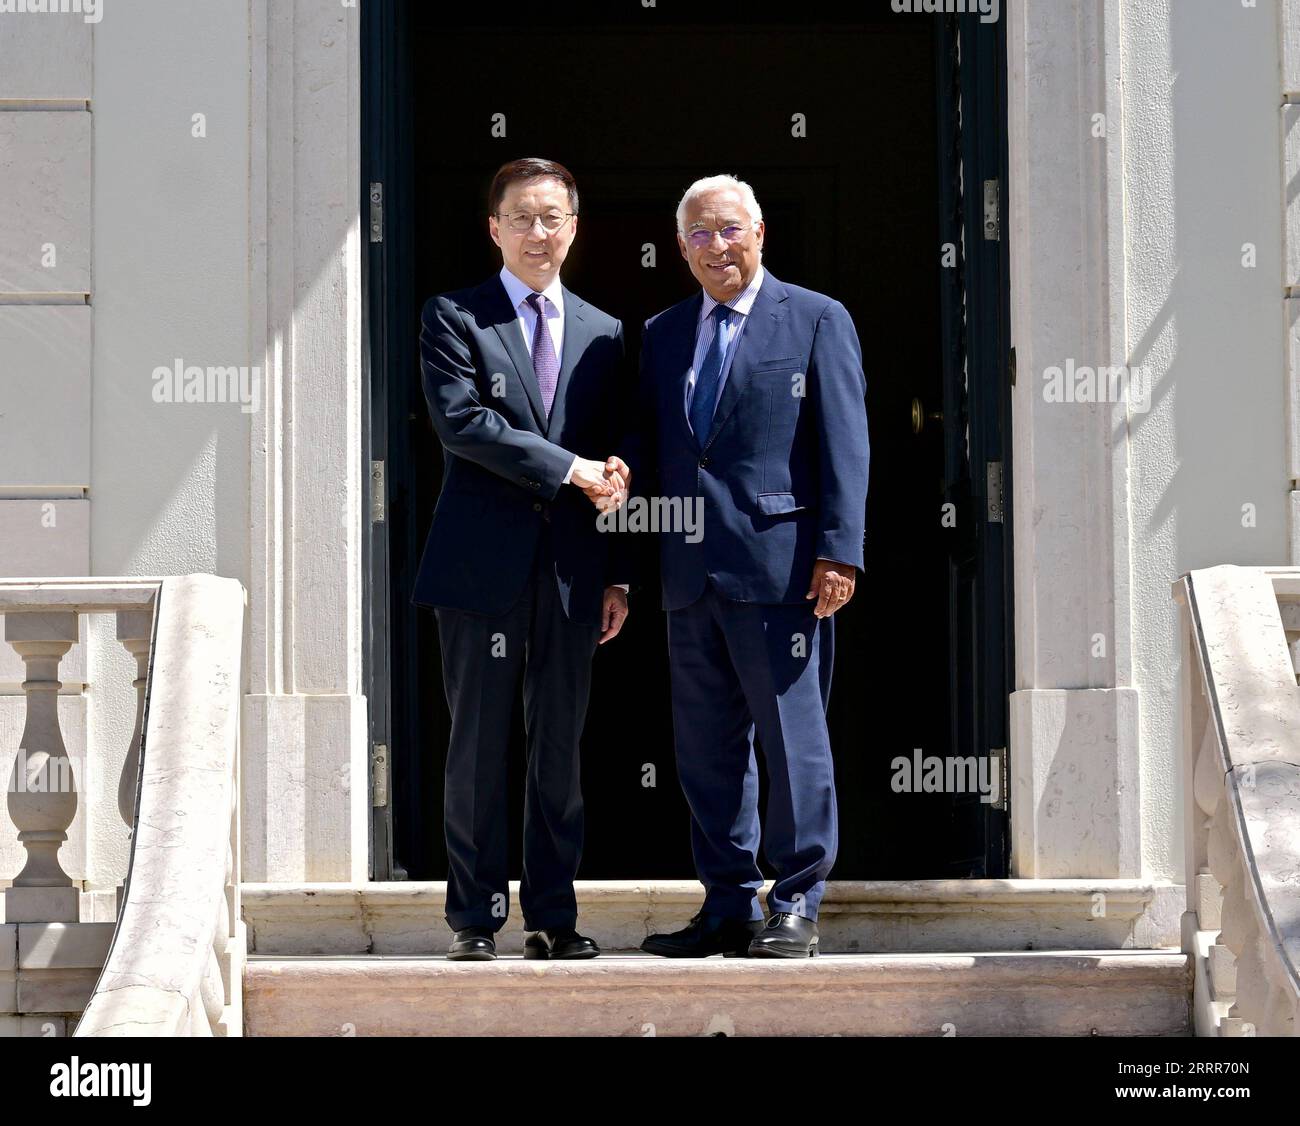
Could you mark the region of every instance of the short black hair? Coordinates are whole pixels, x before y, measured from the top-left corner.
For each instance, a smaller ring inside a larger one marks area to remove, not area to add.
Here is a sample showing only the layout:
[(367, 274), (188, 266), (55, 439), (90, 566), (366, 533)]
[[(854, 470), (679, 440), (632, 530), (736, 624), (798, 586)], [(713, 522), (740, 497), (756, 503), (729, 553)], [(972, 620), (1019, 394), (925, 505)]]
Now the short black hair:
[(522, 158), (505, 163), (497, 171), (492, 180), (488, 197), (490, 215), (496, 215), (508, 187), (514, 182), (540, 177), (552, 178), (561, 182), (567, 191), (571, 211), (576, 214), (579, 210), (579, 199), (575, 178), (567, 168), (558, 162), (541, 158)]

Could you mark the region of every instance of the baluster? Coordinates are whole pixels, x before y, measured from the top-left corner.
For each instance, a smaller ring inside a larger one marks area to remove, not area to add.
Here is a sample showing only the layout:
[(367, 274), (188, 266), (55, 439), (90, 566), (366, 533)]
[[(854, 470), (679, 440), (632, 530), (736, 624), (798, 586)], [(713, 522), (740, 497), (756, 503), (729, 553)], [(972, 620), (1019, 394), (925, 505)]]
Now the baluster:
[[(144, 710), (153, 616), (152, 607), (140, 610), (120, 611), (116, 613), (116, 638), (136, 660), (137, 674), (133, 682), (136, 693), (136, 712), (132, 736), (124, 762), (118, 788), (118, 803), (119, 813), (130, 835), (134, 827), (134, 810), (142, 739)], [(120, 914), (125, 884), (119, 883), (116, 889), (116, 913)]]
[(132, 830), (142, 736), (142, 729), (152, 628), (153, 612), (151, 608), (143, 610), (121, 611), (117, 613), (117, 639), (136, 660), (137, 674), (133, 682), (136, 693), (136, 712), (134, 728), (118, 786), (118, 801), (119, 813), (128, 830)]
[(26, 678), (22, 686), (26, 699), (25, 723), (7, 799), (8, 811), (27, 854), (25, 866), (5, 891), (6, 922), (79, 922), (79, 892), (60, 864), (58, 854), (77, 811), (78, 797), (58, 715), (59, 667), (62, 659), (78, 639), (78, 613), (54, 611), (5, 614), (5, 639), (25, 662)]

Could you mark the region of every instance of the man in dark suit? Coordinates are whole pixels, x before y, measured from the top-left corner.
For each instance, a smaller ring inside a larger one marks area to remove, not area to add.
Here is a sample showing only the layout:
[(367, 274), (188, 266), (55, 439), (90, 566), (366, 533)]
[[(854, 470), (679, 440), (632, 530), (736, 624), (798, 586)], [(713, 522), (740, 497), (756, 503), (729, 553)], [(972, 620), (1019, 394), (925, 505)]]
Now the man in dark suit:
[(423, 307), (421, 341), (422, 388), (445, 456), (443, 482), (411, 601), (436, 609), (451, 730), (447, 757), (444, 817), (450, 868), (445, 916), (454, 933), (448, 957), (473, 961), (495, 958), (495, 936), (508, 912), (506, 764), (512, 705), (522, 680), (528, 753), (520, 898), (526, 931), (525, 958), (588, 958), (600, 954), (595, 942), (577, 932), (574, 880), (581, 855), (584, 823), (578, 755), (596, 646), (617, 635), (627, 614), (626, 585), (621, 588), (596, 517), (626, 497), (626, 467), (588, 458), (611, 449), (623, 427), (619, 409), (624, 351), (622, 324), (563, 287), (559, 271), (577, 230), (578, 192), (569, 170), (551, 160), (527, 159), (507, 163), (496, 174), (489, 192), (489, 232), (502, 253), (502, 271), (477, 287), (434, 297)]
[[(665, 956), (739, 955), (807, 958), (818, 950), (817, 910), (838, 848), (833, 764), (826, 720), (833, 654), (833, 614), (851, 598), (863, 562), (869, 449), (861, 350), (851, 318), (839, 301), (777, 279), (760, 263), (765, 229), (753, 190), (733, 177), (716, 175), (691, 185), (677, 210), (678, 246), (703, 290), (647, 321), (643, 342), (640, 428), (624, 449), (639, 494), (703, 499), (703, 535), (659, 529), (663, 593), (668, 622), (676, 763), (691, 815), (693, 856), (706, 893), (703, 907), (683, 930), (647, 937), (642, 949)], [(764, 882), (756, 862), (760, 838), (755, 732), (764, 752), (770, 789), (763, 844), (777, 877), (767, 900), (771, 915), (765, 927), (756, 892)]]

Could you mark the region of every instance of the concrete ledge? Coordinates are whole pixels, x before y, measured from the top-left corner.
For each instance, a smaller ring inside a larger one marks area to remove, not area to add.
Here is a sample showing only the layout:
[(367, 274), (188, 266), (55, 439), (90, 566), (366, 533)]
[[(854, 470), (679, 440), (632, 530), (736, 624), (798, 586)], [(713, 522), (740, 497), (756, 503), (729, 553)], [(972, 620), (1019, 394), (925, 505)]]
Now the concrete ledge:
[(537, 962), (511, 958), (482, 963), (395, 957), (304, 959), (249, 958), (245, 982), (245, 1033), (254, 1036), (815, 1035), (936, 1036), (1035, 1035), (1190, 1036), (1188, 958), (1182, 954), (1097, 952), (1011, 952), (963, 955), (827, 956), (802, 961), (739, 959), (666, 960), (643, 956), (605, 956), (585, 962)]
[(25, 1016), (40, 1014), (79, 1014), (85, 1009), (101, 973), (98, 967), (77, 969), (54, 969), (35, 971), (20, 970), (16, 975), (15, 1003), (10, 1015)]
[(38, 1037), (66, 1037), (75, 1029), (78, 1018), (77, 1014), (6, 1015), (0, 1012), (0, 1038), (25, 1036)]
[[(73, 886), (78, 888), (78, 916), (81, 924), (106, 922), (115, 924), (117, 916), (117, 891), (113, 888), (100, 888), (85, 890), (81, 888), (82, 881), (73, 880)], [(0, 894), (0, 924), (16, 922), (5, 918), (5, 897)], [(0, 879), (0, 891), (12, 886), (12, 879)], [(4, 699), (0, 696), (0, 708)]]
[(67, 1035), (68, 1019), (75, 1021), (89, 998), (103, 966), (112, 940), (114, 925), (110, 923), (0, 923), (0, 1036), (39, 1035)]
[(116, 924), (107, 922), (94, 923), (24, 923), (12, 924), (17, 930), (19, 972), (70, 969), (90, 969), (98, 973), (106, 962)]
[[(832, 953), (1178, 948), (1179, 919), (1187, 904), (1183, 885), (1137, 880), (1054, 880), (831, 881), (819, 914), (822, 950)], [(248, 928), (250, 953), (293, 955), (379, 954), (442, 955), (451, 936), (444, 917), (446, 884), (442, 882), (377, 882), (361, 884), (241, 884), (242, 912)], [(646, 934), (683, 927), (703, 900), (703, 887), (695, 881), (578, 881), (579, 929), (592, 936), (605, 951), (636, 950)], [(501, 953), (522, 953), (523, 934), (516, 909), (497, 939)], [(517, 904), (518, 884), (511, 882), (512, 908)]]

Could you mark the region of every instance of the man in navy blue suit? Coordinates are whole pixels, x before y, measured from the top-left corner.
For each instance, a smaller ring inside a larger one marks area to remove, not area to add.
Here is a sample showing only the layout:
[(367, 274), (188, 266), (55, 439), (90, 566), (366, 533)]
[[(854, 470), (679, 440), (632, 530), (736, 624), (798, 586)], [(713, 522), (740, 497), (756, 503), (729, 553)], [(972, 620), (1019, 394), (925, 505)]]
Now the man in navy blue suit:
[[(826, 719), (833, 655), (833, 616), (853, 595), (857, 571), (863, 567), (869, 447), (861, 350), (851, 317), (838, 300), (779, 280), (761, 265), (765, 227), (750, 186), (728, 175), (693, 183), (677, 208), (678, 244), (702, 290), (646, 322), (641, 359), (641, 426), (624, 450), (637, 493), (703, 503), (703, 534), (659, 528), (664, 605), (667, 610), (676, 764), (690, 809), (693, 858), (706, 893), (702, 908), (682, 931), (648, 936), (641, 948), (664, 956), (736, 955), (807, 958), (818, 951), (817, 913), (838, 842), (833, 763)], [(778, 876), (766, 900), (771, 914), (765, 927), (757, 893), (763, 882), (756, 860), (760, 837), (755, 733), (765, 758), (770, 793), (762, 845)]]
[(449, 864), (446, 917), (454, 932), (448, 958), (481, 961), (495, 958), (495, 937), (508, 912), (506, 763), (512, 706), (522, 681), (528, 757), (520, 898), (526, 931), (525, 958), (589, 958), (600, 954), (595, 942), (577, 932), (574, 881), (582, 850), (584, 819), (579, 773), (579, 739), (584, 725), (595, 647), (617, 635), (628, 612), (624, 585), (597, 516), (622, 504), (628, 484), (626, 465), (588, 458), (611, 450), (622, 430), (624, 344), (621, 323), (562, 286), (559, 271), (577, 230), (578, 192), (570, 171), (552, 161), (525, 158), (501, 166), (490, 187), (488, 229), (503, 258), (502, 271), (476, 287), (431, 298), (423, 309), (420, 343), (423, 388), (434, 428), (444, 448), (444, 477), (411, 602), (436, 609), (451, 730), (447, 757), (444, 815)]

